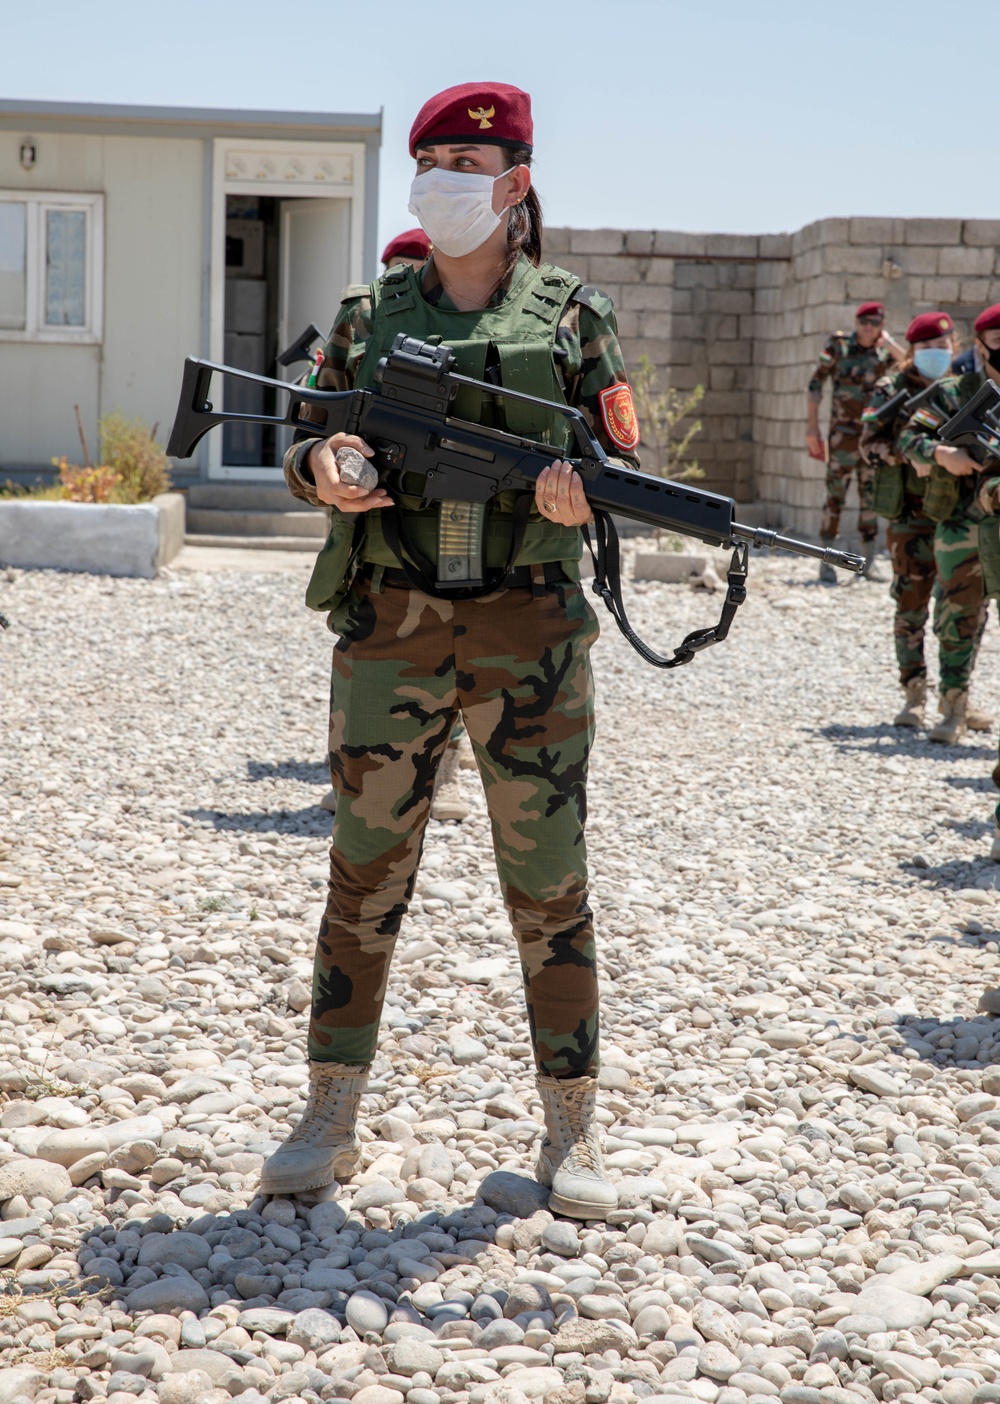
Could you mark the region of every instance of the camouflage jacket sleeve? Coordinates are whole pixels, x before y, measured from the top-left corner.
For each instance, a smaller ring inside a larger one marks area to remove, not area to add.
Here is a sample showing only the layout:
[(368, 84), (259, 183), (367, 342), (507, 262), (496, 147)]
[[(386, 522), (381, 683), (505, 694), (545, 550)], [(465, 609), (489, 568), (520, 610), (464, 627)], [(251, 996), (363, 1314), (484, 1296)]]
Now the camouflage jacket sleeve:
[[(362, 356), (370, 334), (371, 301), (366, 295), (358, 295), (342, 303), (329, 337), (322, 347), (324, 360), (317, 380), (317, 388), (343, 391), (353, 388), (356, 368)], [(311, 472), (305, 465), (305, 458), (312, 446), (321, 440), (321, 436), (311, 437), (300, 431), (284, 457), (284, 472), (287, 485), (292, 495), (318, 507), (326, 506), (318, 498)]]
[(808, 394), (811, 399), (818, 403), (821, 399), (824, 381), (831, 377), (835, 371), (840, 351), (840, 344), (837, 334), (833, 334), (829, 338), (820, 355), (812, 376), (808, 384)]
[(900, 372), (886, 374), (878, 380), (862, 416), (862, 430), (859, 443), (859, 450), (866, 463), (898, 464), (902, 461), (896, 449), (896, 438), (899, 427), (899, 416), (895, 415), (888, 421), (880, 422), (877, 412), (905, 386), (905, 378)]
[(949, 376), (941, 381), (935, 392), (919, 406), (900, 431), (897, 441), (898, 450), (909, 462), (919, 466), (932, 467), (935, 462), (934, 453), (939, 443), (937, 431), (961, 406), (959, 387), (960, 377)]
[(573, 299), (568, 305), (557, 332), (557, 346), (565, 350), (566, 356), (560, 364), (568, 402), (580, 409), (607, 454), (628, 467), (639, 468), (639, 459), (635, 449), (626, 449), (609, 434), (602, 409), (601, 393), (616, 384), (627, 384), (627, 376), (618, 338), (616, 317), (610, 299), (593, 289), (582, 289), (580, 295), (584, 300)]

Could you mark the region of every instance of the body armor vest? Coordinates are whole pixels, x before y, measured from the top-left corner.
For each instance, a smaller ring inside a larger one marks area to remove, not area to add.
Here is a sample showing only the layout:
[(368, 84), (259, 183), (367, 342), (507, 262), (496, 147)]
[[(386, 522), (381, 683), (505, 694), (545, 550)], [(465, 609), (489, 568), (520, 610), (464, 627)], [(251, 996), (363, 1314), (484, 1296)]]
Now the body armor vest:
[[(555, 366), (556, 334), (565, 308), (581, 284), (576, 276), (547, 264), (535, 267), (522, 257), (515, 268), (510, 289), (500, 305), (464, 312), (430, 305), (422, 295), (418, 276), (410, 265), (396, 267), (371, 286), (371, 337), (359, 350), (353, 377), (356, 388), (372, 388), (377, 366), (399, 333), (449, 346), (454, 351), (458, 373), (545, 399), (566, 403), (563, 377)], [(512, 539), (514, 494), (506, 492), (487, 505), (458, 502), (424, 504), (417, 495), (401, 497), (398, 507), (406, 536), (426, 558), (436, 563), (440, 585), (476, 585), (487, 570), (505, 564)], [(503, 400), (463, 387), (454, 401), (454, 417), (520, 434), (569, 453), (573, 440), (567, 421), (536, 406)], [(581, 548), (580, 529), (546, 522), (532, 507), (516, 564), (578, 560)], [(361, 559), (381, 565), (398, 564), (383, 532), (380, 511), (367, 513)], [(566, 365), (567, 374), (575, 374), (580, 368)], [(414, 494), (419, 493), (419, 479), (413, 479)]]

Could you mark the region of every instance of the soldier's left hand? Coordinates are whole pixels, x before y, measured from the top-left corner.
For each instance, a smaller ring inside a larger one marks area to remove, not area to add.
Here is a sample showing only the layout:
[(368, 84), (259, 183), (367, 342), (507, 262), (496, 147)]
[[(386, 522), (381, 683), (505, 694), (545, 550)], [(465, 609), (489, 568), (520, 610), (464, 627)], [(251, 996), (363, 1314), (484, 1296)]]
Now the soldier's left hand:
[(536, 482), (536, 506), (545, 519), (566, 526), (581, 526), (593, 521), (593, 514), (585, 495), (582, 480), (571, 464), (565, 461), (557, 461), (543, 470)]

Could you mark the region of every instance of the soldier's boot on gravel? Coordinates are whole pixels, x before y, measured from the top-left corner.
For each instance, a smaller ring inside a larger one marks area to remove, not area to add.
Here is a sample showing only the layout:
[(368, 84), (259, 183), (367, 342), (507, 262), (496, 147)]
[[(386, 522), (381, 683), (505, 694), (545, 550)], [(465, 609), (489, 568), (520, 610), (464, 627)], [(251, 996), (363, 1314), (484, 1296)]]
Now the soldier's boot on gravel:
[(941, 720), (927, 732), (928, 739), (934, 742), (946, 744), (956, 744), (966, 732), (966, 714), (968, 695), (967, 691), (957, 688), (949, 688), (940, 695), (939, 706)]
[(988, 713), (981, 711), (972, 704), (971, 700), (967, 701), (965, 721), (967, 727), (970, 731), (983, 732), (991, 732), (996, 724), (996, 719)]
[[(820, 566), (819, 575), (819, 580), (821, 584), (838, 585), (838, 580), (836, 570), (833, 565), (828, 562), (822, 562)], [(820, 536), (820, 545), (828, 548), (834, 545), (836, 538)]]
[(458, 752), (460, 769), (478, 771), (478, 766), (470, 739), (464, 729), (460, 736), (454, 744)]
[(578, 1219), (601, 1219), (617, 1207), (618, 1196), (605, 1171), (595, 1122), (597, 1077), (558, 1078), (538, 1076), (537, 1084), (543, 1105), (546, 1131), (540, 1150), (536, 1173), (538, 1183), (551, 1188), (549, 1207), (551, 1212)]
[(447, 747), (440, 763), (431, 802), (431, 818), (440, 821), (463, 821), (470, 813), (469, 807), (462, 795), (458, 781), (458, 773), (460, 765), (460, 754), (458, 745), (450, 743)]
[(878, 544), (877, 539), (863, 542), (864, 559), (865, 563), (862, 575), (865, 580), (876, 583), (884, 582), (886, 578), (883, 572), (879, 570), (877, 566)]
[(361, 1152), (356, 1130), (360, 1100), (367, 1084), (370, 1068), (365, 1066), (309, 1061), (309, 1094), (306, 1107), (299, 1123), (282, 1145), (263, 1164), (260, 1179), (260, 1192), (284, 1196), (319, 1189), (350, 1176), (358, 1164)]
[(910, 679), (905, 685), (905, 703), (893, 722), (893, 726), (918, 728), (923, 726), (926, 700), (926, 676), (918, 676)]

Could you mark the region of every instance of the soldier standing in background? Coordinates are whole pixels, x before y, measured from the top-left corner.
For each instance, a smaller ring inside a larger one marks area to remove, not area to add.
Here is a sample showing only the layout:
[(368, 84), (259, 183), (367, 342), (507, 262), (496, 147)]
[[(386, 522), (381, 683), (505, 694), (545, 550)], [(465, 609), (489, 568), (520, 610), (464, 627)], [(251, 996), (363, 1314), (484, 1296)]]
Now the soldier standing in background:
[[(877, 546), (878, 521), (870, 506), (874, 470), (863, 461), (859, 449), (862, 412), (878, 379), (905, 354), (885, 329), (885, 311), (881, 302), (862, 302), (856, 311), (854, 332), (835, 332), (827, 341), (808, 386), (807, 421), (807, 445), (811, 457), (827, 463), (826, 498), (820, 532), (822, 544), (831, 546), (839, 535), (840, 519), (850, 479), (856, 472), (859, 501), (858, 525), (866, 562), (864, 574), (869, 579), (880, 579), (874, 568)], [(824, 445), (819, 427), (819, 409), (825, 380), (831, 380), (831, 408), (828, 445)], [(836, 584), (835, 568), (825, 563), (820, 568), (820, 580), (826, 583)]]
[[(924, 500), (925, 512), (936, 521), (935, 552), (939, 585), (934, 621), (940, 649), (940, 707), (943, 719), (930, 734), (932, 740), (956, 743), (967, 730), (969, 681), (988, 608), (980, 556), (980, 525), (988, 509), (979, 496), (982, 451), (945, 444), (937, 440), (937, 430), (971, 399), (989, 377), (1000, 383), (1000, 303), (983, 311), (975, 321), (976, 349), (982, 370), (944, 378), (903, 427), (896, 445), (907, 461), (930, 470)], [(995, 839), (993, 857), (1000, 859), (1000, 844)], [(991, 479), (982, 485), (988, 497)], [(993, 776), (1000, 786), (1000, 766)], [(988, 510), (995, 511), (991, 498)]]
[(424, 231), (418, 227), (395, 236), (386, 246), (382, 254), (381, 261), (386, 271), (406, 263), (418, 270), (423, 266), (431, 252), (430, 240)]
[(888, 418), (883, 408), (903, 393), (909, 400), (950, 370), (954, 330), (951, 318), (944, 312), (927, 312), (914, 317), (905, 335), (910, 349), (900, 367), (881, 377), (863, 414), (859, 451), (874, 475), (872, 505), (875, 515), (889, 517), (886, 536), (893, 572), (890, 594), (896, 605), (893, 632), (900, 681), (906, 701), (892, 724), (902, 727), (923, 726), (927, 676), (924, 648), (924, 633), (936, 576), (934, 541), (936, 523), (924, 512), (924, 495), (930, 471), (925, 465), (913, 466), (898, 452), (895, 440), (910, 416), (903, 401)]

